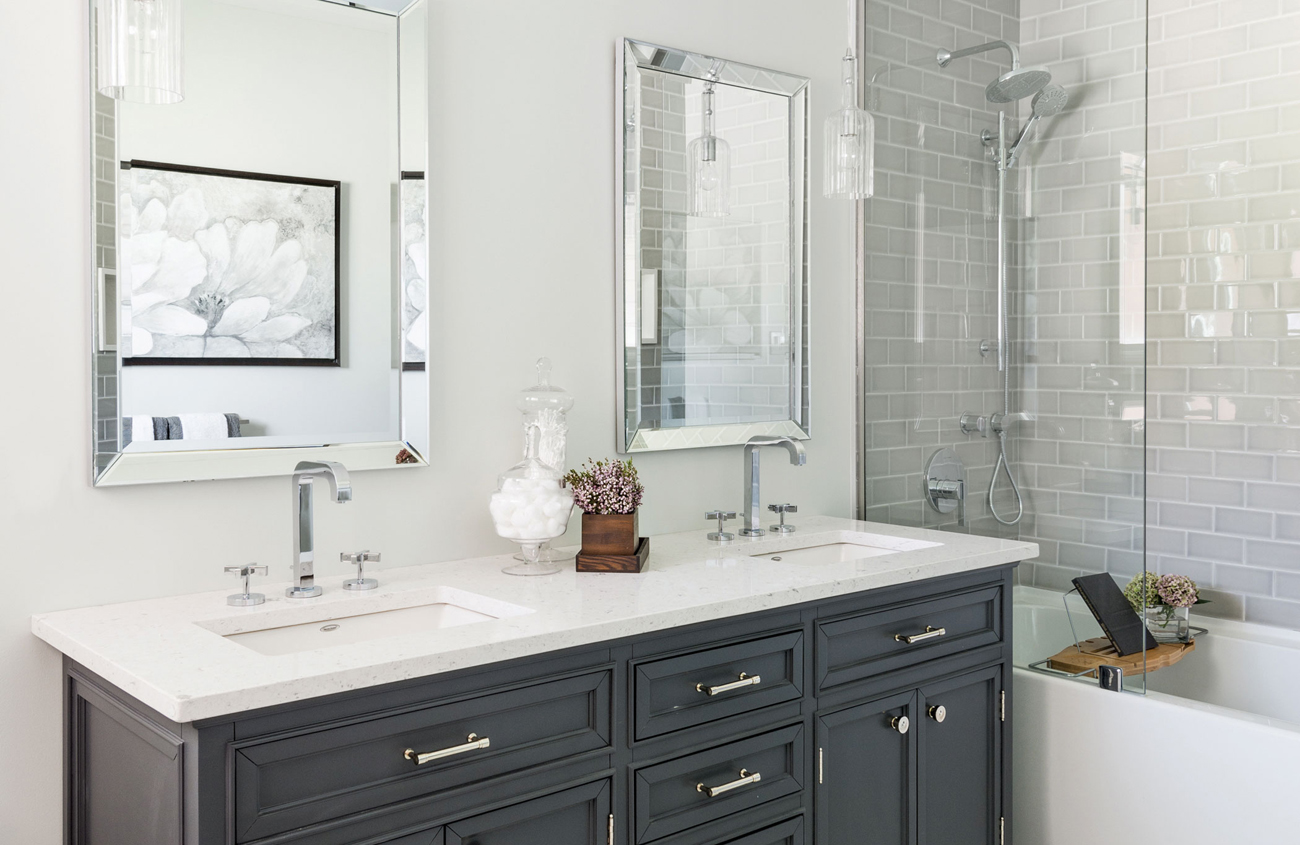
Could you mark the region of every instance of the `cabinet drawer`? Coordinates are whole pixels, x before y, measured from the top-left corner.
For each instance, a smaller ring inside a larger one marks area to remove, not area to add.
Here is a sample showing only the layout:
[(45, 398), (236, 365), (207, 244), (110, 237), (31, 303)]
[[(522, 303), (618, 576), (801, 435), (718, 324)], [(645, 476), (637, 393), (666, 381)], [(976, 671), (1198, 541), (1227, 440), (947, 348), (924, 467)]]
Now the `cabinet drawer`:
[(635, 666), (635, 737), (640, 740), (724, 718), (771, 705), (797, 700), (803, 696), (803, 660), (804, 638), (802, 632), (794, 632), (642, 663)]
[[(803, 817), (797, 817), (763, 829), (758, 831), (737, 837), (733, 834), (720, 833), (712, 826), (704, 830), (692, 830), (665, 840), (660, 845), (805, 845), (805, 823)], [(735, 827), (748, 826), (738, 822)]]
[[(394, 712), (281, 738), (235, 746), (233, 755), (236, 841), (244, 842), (412, 798), (472, 787), (484, 781), (585, 752), (611, 747), (611, 670), (552, 680), (454, 702)], [(419, 766), (405, 756), (408, 748), (417, 753), (446, 752)], [(470, 735), (486, 745), (471, 748)]]
[[(755, 808), (762, 804), (799, 792), (803, 788), (804, 766), (803, 725), (795, 725), (639, 769), (634, 774), (634, 814), (637, 842), (646, 842), (682, 832), (692, 827)], [(706, 789), (715, 790), (712, 796)]]
[(827, 620), (818, 624), (816, 664), (819, 691), (828, 689), (926, 661), (1002, 642), (1002, 587), (989, 587), (881, 610)]

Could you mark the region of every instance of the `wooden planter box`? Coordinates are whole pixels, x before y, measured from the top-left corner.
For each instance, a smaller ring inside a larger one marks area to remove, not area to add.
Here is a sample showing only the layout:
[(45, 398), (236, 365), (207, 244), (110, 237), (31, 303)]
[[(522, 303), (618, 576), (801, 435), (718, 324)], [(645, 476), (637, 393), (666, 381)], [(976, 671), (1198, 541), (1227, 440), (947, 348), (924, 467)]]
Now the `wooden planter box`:
[(613, 555), (617, 556), (632, 555), (636, 553), (639, 539), (637, 513), (630, 514), (582, 514), (582, 555)]
[(649, 540), (638, 536), (637, 513), (604, 515), (584, 513), (582, 517), (582, 548), (576, 558), (576, 569), (580, 572), (614, 572), (637, 573), (644, 571), (649, 556)]

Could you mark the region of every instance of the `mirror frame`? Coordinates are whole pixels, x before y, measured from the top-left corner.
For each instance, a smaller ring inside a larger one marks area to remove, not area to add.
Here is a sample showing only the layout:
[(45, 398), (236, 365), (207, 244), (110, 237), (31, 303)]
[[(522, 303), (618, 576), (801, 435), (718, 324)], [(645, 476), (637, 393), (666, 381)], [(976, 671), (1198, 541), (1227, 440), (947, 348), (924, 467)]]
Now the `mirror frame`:
[[(809, 220), (810, 154), (809, 78), (631, 39), (623, 39), (617, 51), (616, 142), (616, 243), (620, 246), (616, 266), (617, 417), (616, 422), (618, 452), (623, 454), (743, 444), (756, 435), (783, 435), (802, 440), (810, 439)], [(664, 427), (640, 419), (639, 387), (629, 381), (629, 369), (639, 373), (640, 331), (639, 313), (641, 276), (640, 247), (640, 129), (638, 118), (640, 69), (644, 69), (787, 97), (790, 103), (791, 193), (790, 236), (790, 419), (781, 421)], [(629, 338), (639, 338), (629, 347)]]
[[(106, 289), (98, 265), (96, 190), (97, 172), (97, 71), (95, 30), (98, 0), (88, 0), (88, 52), (90, 204), (87, 235), (90, 286), (91, 482), (95, 488), (147, 484), (279, 476), (290, 475), (301, 460), (342, 462), (350, 471), (428, 467), (428, 457), (407, 439), (413, 435), (406, 430), (405, 397), (400, 378), (405, 369), (400, 362), (394, 366), (398, 376), (397, 426), (402, 439), (298, 446), (120, 452), (121, 413), (120, 394), (122, 364), (119, 351), (103, 337), (105, 322), (103, 293)], [(409, 0), (399, 12), (361, 2), (320, 1), (394, 18), (399, 65), (404, 64), (401, 58), (403, 17), (423, 0)], [(406, 296), (400, 269), (400, 237), (394, 237), (393, 288), (397, 304), (391, 320), (396, 334), (391, 344), (400, 349), (400, 312)], [(119, 452), (100, 451), (100, 424), (111, 421), (117, 425)], [(401, 162), (401, 131), (404, 103), (399, 82), (397, 102), (397, 158)], [(101, 371), (99, 358), (111, 351), (116, 356), (112, 373)], [(114, 379), (113, 397), (101, 397), (101, 380), (110, 377)], [(428, 75), (429, 39), (426, 31), (424, 55), (416, 59)], [(418, 119), (428, 120), (427, 89), (425, 102), (415, 109)], [(418, 156), (427, 172), (428, 148), (427, 131), (425, 143)], [(401, 231), (400, 209), (393, 209), (395, 231)], [(393, 173), (394, 190), (400, 190), (402, 173)], [(118, 111), (114, 100), (113, 132), (116, 137)], [(415, 18), (430, 27), (430, 14)], [(427, 231), (428, 200), (424, 211)], [(426, 430), (423, 440), (431, 440)]]

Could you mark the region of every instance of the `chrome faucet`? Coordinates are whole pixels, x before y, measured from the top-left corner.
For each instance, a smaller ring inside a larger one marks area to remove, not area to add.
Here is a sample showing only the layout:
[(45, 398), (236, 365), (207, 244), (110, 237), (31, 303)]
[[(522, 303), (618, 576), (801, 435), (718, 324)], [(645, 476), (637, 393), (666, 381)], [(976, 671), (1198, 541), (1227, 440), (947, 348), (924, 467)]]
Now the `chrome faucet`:
[(345, 467), (340, 463), (329, 461), (303, 461), (298, 463), (292, 477), (294, 503), (296, 510), (297, 524), (293, 536), (293, 583), (286, 591), (286, 597), (299, 599), (316, 597), (322, 595), (322, 588), (314, 584), (314, 545), (313, 502), (314, 480), (322, 475), (329, 480), (331, 497), (334, 502), (344, 504), (352, 500), (352, 492), (349, 475)]
[(768, 436), (760, 435), (750, 438), (744, 448), (744, 486), (745, 508), (740, 535), (749, 537), (762, 536), (765, 532), (761, 525), (760, 480), (760, 459), (759, 448), (769, 446), (781, 446), (789, 452), (791, 465), (802, 466), (806, 464), (806, 452), (802, 443), (788, 436)]

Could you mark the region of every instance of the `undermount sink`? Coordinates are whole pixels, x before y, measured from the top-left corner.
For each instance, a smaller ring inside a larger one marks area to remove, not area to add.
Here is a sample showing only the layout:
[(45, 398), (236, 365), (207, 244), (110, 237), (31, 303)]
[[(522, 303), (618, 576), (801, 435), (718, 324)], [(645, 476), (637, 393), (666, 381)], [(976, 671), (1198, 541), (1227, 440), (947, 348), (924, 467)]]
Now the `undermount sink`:
[(938, 547), (941, 543), (925, 541), (882, 537), (880, 544), (856, 541), (840, 541), (785, 550), (756, 556), (770, 561), (797, 564), (828, 564), (849, 562), (903, 552)]
[[(327, 617), (305, 622), (290, 623), (222, 634), (227, 640), (268, 656), (278, 656), (448, 628), (530, 613), (530, 609), (451, 588), (435, 588), (433, 601), (406, 607)], [(329, 609), (337, 611), (345, 609), (336, 605)]]

